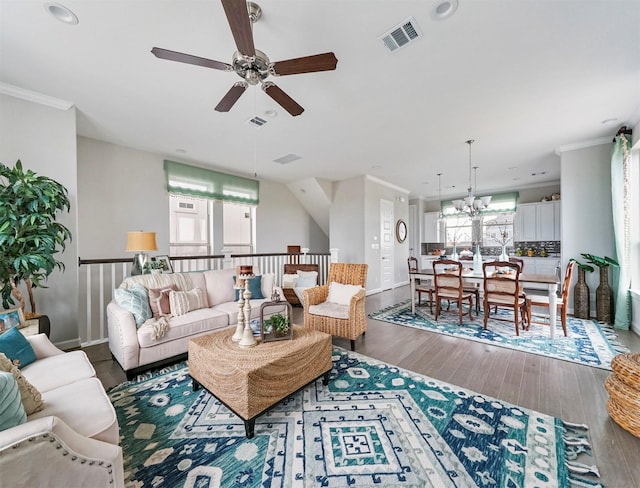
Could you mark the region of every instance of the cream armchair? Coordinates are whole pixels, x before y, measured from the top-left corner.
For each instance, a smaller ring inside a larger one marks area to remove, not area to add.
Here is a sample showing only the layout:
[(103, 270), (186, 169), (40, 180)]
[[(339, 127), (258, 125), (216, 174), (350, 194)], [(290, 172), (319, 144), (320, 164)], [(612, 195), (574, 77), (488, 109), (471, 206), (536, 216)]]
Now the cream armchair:
[[(351, 350), (355, 350), (355, 339), (365, 334), (367, 327), (365, 308), (365, 290), (368, 264), (331, 263), (327, 284), (304, 290), (304, 326), (333, 335), (350, 339), (351, 345)], [(332, 282), (341, 285), (356, 285), (353, 287), (343, 287), (335, 286), (331, 289)]]
[(81, 351), (64, 352), (51, 343), (44, 333), (27, 337), (36, 355), (36, 361), (22, 368), (19, 373), (41, 394), (43, 408), (28, 415), (26, 422), (0, 432), (0, 487), (6, 487), (99, 487), (124, 488), (123, 460), (122, 451), (119, 445), (119, 428), (114, 408), (85, 353)]

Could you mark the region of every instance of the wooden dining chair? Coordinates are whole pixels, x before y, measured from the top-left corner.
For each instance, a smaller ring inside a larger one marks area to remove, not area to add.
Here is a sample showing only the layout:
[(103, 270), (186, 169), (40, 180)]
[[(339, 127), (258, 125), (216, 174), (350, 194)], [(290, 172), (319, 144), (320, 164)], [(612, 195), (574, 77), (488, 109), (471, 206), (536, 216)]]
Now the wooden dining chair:
[(461, 262), (447, 259), (433, 260), (433, 272), (435, 292), (435, 302), (436, 306), (435, 319), (437, 321), (441, 311), (441, 300), (457, 303), (460, 326), (463, 322), (463, 303), (468, 302), (470, 320), (473, 320), (472, 312), (473, 308), (473, 293), (464, 291), (462, 275), (463, 267)]
[[(483, 262), (484, 302), (484, 316), (483, 327), (486, 331), (491, 306), (498, 306), (512, 309), (516, 335), (519, 336), (520, 322), (522, 322), (522, 330), (526, 328), (525, 321), (527, 317), (527, 313), (524, 309), (526, 303), (525, 299), (521, 296), (521, 292), (519, 280), (520, 274), (520, 268), (518, 264), (504, 261)], [(498, 320), (505, 320), (498, 317), (493, 317)]]
[[(525, 264), (524, 260), (516, 257), (510, 257), (509, 262), (517, 264), (520, 268), (520, 274), (524, 274), (524, 268)], [(522, 313), (527, 313), (528, 317), (526, 298), (527, 300), (527, 296), (522, 286), (520, 291), (521, 295), (525, 300), (525, 303), (522, 308)], [(495, 306), (494, 309), (494, 313), (497, 313), (497, 306)]]
[[(425, 282), (424, 280), (416, 279), (415, 282), (415, 289), (418, 295), (418, 307), (421, 303), (421, 294), (424, 293), (428, 295), (429, 299), (429, 303), (430, 313), (433, 313), (433, 294), (435, 290), (433, 284), (429, 282)], [(409, 273), (419, 271), (417, 258), (413, 257), (409, 257), (407, 260), (408, 265)]]
[[(567, 306), (574, 265), (575, 265), (575, 261), (570, 261), (567, 266), (564, 279), (562, 284), (561, 297), (557, 299), (557, 303), (556, 305), (560, 312), (561, 322), (565, 338), (567, 335), (567, 329), (566, 325), (567, 313)], [(527, 306), (528, 324), (532, 323), (532, 312), (531, 308), (534, 306), (545, 307), (549, 308), (549, 299), (548, 295), (529, 295), (527, 302)], [(546, 324), (546, 322), (533, 322), (533, 323)]]

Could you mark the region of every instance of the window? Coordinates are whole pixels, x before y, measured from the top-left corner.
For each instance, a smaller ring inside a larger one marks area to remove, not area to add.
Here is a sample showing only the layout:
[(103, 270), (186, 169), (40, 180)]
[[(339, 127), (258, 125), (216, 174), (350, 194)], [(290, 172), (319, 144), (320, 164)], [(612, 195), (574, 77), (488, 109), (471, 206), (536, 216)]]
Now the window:
[(508, 245), (512, 244), (514, 230), (513, 226), (514, 214), (517, 205), (518, 193), (506, 193), (493, 196), (488, 208), (481, 213), (480, 217), (473, 219), (463, 212), (458, 212), (451, 201), (442, 201), (441, 206), (442, 212), (445, 217), (446, 231), (445, 246), (470, 247), (474, 242), (474, 236), (479, 235), (480, 244), (485, 247), (496, 246), (502, 246), (504, 241)]

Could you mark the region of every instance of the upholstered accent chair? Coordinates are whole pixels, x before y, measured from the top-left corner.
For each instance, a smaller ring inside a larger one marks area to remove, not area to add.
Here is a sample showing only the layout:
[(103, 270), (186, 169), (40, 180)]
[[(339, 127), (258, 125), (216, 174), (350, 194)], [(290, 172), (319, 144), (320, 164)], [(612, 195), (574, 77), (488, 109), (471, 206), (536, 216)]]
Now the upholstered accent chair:
[(355, 339), (365, 334), (367, 327), (365, 308), (365, 290), (368, 264), (331, 263), (326, 284), (321, 286), (310, 288), (304, 290), (304, 326), (309, 328), (349, 339), (351, 343), (351, 350), (355, 350)]

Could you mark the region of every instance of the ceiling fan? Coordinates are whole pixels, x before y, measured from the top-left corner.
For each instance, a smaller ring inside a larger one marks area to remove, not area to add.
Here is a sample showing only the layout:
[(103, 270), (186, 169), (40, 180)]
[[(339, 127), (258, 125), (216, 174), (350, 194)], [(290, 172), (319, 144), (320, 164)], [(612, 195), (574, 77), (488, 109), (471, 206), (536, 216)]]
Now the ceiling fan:
[(266, 54), (255, 49), (251, 25), (261, 19), (262, 11), (257, 4), (243, 0), (221, 0), (230, 27), (238, 50), (235, 53), (231, 64), (156, 47), (150, 51), (158, 58), (206, 67), (226, 71), (234, 71), (243, 81), (236, 82), (215, 107), (215, 111), (228, 112), (242, 95), (249, 85), (262, 84), (262, 90), (293, 116), (300, 115), (305, 109), (271, 81), (264, 81), (269, 75), (278, 76), (334, 70), (338, 61), (333, 52), (318, 54), (274, 62), (270, 62)]

